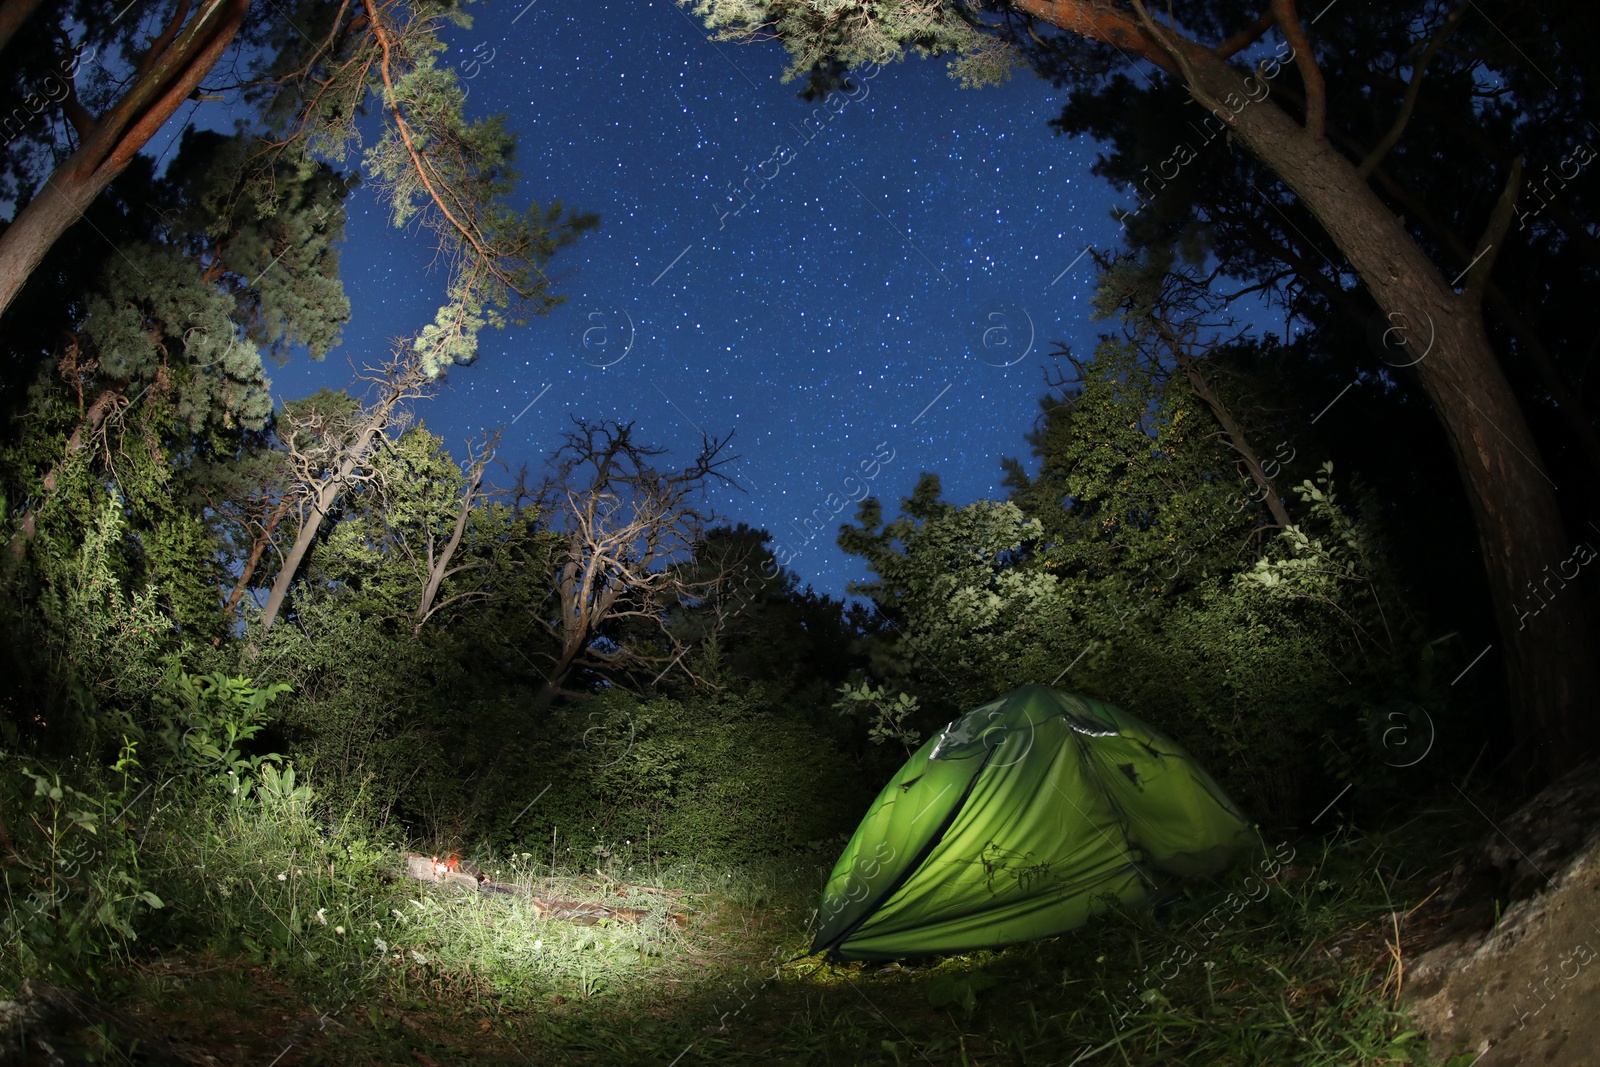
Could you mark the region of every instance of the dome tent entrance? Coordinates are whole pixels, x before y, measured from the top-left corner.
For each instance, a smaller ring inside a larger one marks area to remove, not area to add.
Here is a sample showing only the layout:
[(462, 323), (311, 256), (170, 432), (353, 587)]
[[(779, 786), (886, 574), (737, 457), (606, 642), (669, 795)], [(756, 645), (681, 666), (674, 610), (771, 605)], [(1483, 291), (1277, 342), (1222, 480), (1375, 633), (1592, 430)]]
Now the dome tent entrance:
[(1063, 933), (1103, 910), (1105, 893), (1129, 904), (1144, 901), (1159, 874), (1200, 876), (1218, 873), (1259, 842), (1248, 820), (1183, 749), (1126, 712), (1102, 702), (1038, 685), (1027, 685), (961, 716), (915, 752), (876, 798), (834, 868), (825, 888), (812, 950), (844, 959), (886, 959), (998, 946)]

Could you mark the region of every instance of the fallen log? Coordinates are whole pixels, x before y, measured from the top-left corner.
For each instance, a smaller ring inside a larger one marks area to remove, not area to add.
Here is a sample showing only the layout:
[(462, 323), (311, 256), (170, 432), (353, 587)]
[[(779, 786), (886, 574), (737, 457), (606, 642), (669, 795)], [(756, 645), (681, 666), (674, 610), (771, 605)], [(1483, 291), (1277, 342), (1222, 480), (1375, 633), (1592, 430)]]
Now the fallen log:
[(631, 892), (636, 892), (680, 898), (684, 896), (684, 891), (658, 887), (630, 884), (621, 882), (616, 879), (597, 870), (596, 877), (607, 885), (613, 888), (618, 896), (626, 896)]
[[(408, 874), (414, 879), (428, 883), (454, 885), (480, 893), (516, 896), (527, 901), (541, 919), (551, 918), (564, 920), (583, 925), (593, 925), (603, 920), (637, 923), (647, 918), (651, 913), (646, 909), (613, 906), (595, 903), (540, 897), (521, 886), (494, 882), (481, 872), (461, 863), (454, 857), (444, 860), (412, 853), (406, 856)], [(687, 925), (687, 916), (678, 912), (668, 912), (667, 920), (677, 926)]]

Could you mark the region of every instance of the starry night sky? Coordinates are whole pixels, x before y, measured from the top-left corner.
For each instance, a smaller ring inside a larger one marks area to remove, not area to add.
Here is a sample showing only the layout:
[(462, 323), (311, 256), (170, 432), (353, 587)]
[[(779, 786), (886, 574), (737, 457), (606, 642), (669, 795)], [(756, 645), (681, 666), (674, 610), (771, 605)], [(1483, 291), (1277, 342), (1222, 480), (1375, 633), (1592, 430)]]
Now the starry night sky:
[[(602, 225), (556, 257), (551, 274), (568, 303), (522, 327), (485, 331), (476, 363), (450, 370), (445, 388), (417, 411), (459, 458), (466, 438), (505, 424), (499, 458), (539, 469), (573, 416), (636, 422), (640, 439), (669, 448), (668, 464), (691, 459), (705, 434), (734, 434), (732, 475), (745, 492), (718, 486), (710, 496), (719, 515), (772, 532), (782, 560), (819, 591), (842, 596), (847, 581), (868, 577), (866, 565), (835, 547), (835, 531), (854, 511), (863, 471), (891, 516), (923, 470), (939, 473), (950, 501), (1002, 497), (1000, 457), (1024, 457), (1053, 341), (1091, 353), (1096, 330), (1088, 311), (1095, 268), (1085, 248), (1110, 249), (1119, 241), (1112, 206), (1131, 201), (1088, 172), (1098, 149), (1049, 130), (1065, 95), (1023, 70), (1002, 88), (961, 90), (940, 61), (908, 59), (861, 81), (841, 112), (796, 98), (801, 83), (781, 83), (786, 56), (780, 44), (717, 44), (671, 0), (519, 0), (473, 5), (475, 26), (449, 36), (473, 114), (504, 112), (519, 135), (520, 197), (599, 213)], [(350, 384), (352, 371), (431, 319), (445, 285), (424, 235), (393, 230), (370, 190), (354, 194), (342, 269), (354, 311), (342, 345), (321, 365), (302, 359), (269, 371), (279, 400)], [(813, 512), (828, 520), (816, 536), (803, 523)], [(749, 179), (743, 205), (729, 191)]]

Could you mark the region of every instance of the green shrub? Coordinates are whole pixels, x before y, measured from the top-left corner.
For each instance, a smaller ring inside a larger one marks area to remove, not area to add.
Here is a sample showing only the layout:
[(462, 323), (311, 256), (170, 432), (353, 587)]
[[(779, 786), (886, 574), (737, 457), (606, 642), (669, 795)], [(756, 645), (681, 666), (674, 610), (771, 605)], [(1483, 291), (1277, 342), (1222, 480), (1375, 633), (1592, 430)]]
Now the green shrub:
[(247, 678), (187, 675), (169, 661), (163, 685), (149, 695), (161, 729), (148, 739), (130, 714), (119, 758), (108, 768), (84, 758), (54, 768), (18, 757), (2, 765), (0, 796), (10, 834), (7, 862), (0, 870), (7, 906), (0, 918), (0, 985), (10, 988), (28, 976), (46, 973), (92, 983), (136, 941), (184, 942), (198, 934), (222, 948), (244, 948), (263, 958), (296, 950), (295, 961), (318, 964), (322, 955), (305, 947), (309, 919), (348, 918), (347, 931), (373, 905), (372, 874), (379, 866), (373, 850), (349, 824), (327, 833), (311, 816), (313, 793), (281, 755), (244, 752), (271, 716), (269, 708), (286, 686), (254, 687)]
[(385, 937), (397, 892), (381, 878), (395, 863), (394, 851), (374, 843), (363, 827), (353, 822), (323, 823), (314, 817), (309, 786), (296, 781), (294, 768), (266, 764), (247, 804), (218, 800), (170, 810), (148, 842), (144, 862), (152, 882), (168, 906), (150, 925), (147, 940), (193, 948), (203, 946), (278, 966), (291, 973), (350, 988), (372, 967), (372, 937)]
[(120, 817), (137, 797), (135, 742), (125, 742), (121, 756), (110, 772), (79, 764), (58, 772), (21, 759), (7, 763), (0, 777), (0, 798), (11, 833), (6, 863), (0, 868), (6, 907), (0, 918), (0, 984), (9, 989), (29, 975), (60, 970), (93, 979), (104, 962), (121, 954), (138, 935), (136, 926), (145, 912), (165, 906), (138, 865), (138, 841)]
[(392, 621), (366, 618), (353, 608), (350, 595), (309, 598), (299, 606), (299, 621), (314, 638), (308, 641), (297, 627), (282, 624), (258, 639), (261, 668), (288, 681), (294, 691), (279, 702), (275, 724), (296, 763), (315, 777), (325, 816), (346, 811), (358, 803), (370, 821), (382, 823), (405, 791), (416, 789), (418, 772), (441, 766), (453, 773), (457, 768), (439, 760), (439, 742), (433, 721), (456, 717), (458, 709), (450, 700), (468, 684), (448, 637), (431, 630), (416, 638)]
[(755, 697), (723, 694), (693, 704), (660, 697), (644, 701), (613, 691), (556, 711), (528, 749), (527, 799), (499, 814), (495, 837), (513, 850), (534, 848), (547, 855), (554, 832), (559, 864), (626, 855), (672, 858), (698, 857), (730, 862), (794, 851), (852, 829), (873, 791), (834, 746), (809, 725), (763, 707)]

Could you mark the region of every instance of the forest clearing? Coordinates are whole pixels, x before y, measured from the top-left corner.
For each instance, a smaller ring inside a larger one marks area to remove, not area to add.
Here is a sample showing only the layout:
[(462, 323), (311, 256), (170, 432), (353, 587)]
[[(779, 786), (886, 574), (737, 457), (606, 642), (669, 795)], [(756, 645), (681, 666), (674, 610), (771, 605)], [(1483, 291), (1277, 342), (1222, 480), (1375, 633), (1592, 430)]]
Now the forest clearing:
[(131, 0), (0, 0), (0, 1060), (46, 1064), (796, 1064), (1581, 1066), (1600, 1043), (1600, 796), (1599, 513), (1600, 197), (1587, 89), (1600, 10), (1549, 0), (1268, 1), (1016, 0)]

